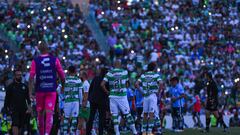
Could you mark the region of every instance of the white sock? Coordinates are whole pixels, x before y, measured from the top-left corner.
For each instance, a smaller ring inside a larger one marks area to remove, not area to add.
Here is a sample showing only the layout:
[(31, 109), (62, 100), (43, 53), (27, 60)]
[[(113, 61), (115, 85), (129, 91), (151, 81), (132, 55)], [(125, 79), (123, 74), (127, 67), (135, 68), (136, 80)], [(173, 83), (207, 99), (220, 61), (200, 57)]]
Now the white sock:
[(135, 127), (135, 124), (131, 124), (130, 127), (131, 131), (132, 129), (133, 134), (137, 134), (137, 131)]
[(114, 125), (114, 130), (116, 134), (116, 135), (120, 135), (119, 129), (119, 125)]

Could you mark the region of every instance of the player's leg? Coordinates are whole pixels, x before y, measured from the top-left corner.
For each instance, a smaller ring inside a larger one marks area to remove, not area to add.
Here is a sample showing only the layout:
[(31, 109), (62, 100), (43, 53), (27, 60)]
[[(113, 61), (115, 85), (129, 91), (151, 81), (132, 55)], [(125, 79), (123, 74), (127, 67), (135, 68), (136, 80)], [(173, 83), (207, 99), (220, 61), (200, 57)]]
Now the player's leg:
[(55, 106), (56, 100), (57, 95), (56, 92), (50, 92), (46, 94), (45, 101), (46, 118), (45, 127), (46, 127), (45, 132), (45, 134), (50, 135), (51, 130), (53, 123), (53, 115)]
[[(149, 108), (148, 113), (149, 113), (148, 126), (148, 133), (152, 133), (153, 127), (154, 127), (155, 119), (155, 112), (157, 116), (159, 113), (159, 111), (157, 107), (158, 107), (157, 104), (157, 98), (155, 94), (153, 94), (149, 96), (149, 103), (148, 101), (149, 105), (148, 103)], [(158, 120), (159, 122), (157, 123), (160, 123), (159, 118)], [(159, 125), (160, 127), (160, 124)]]
[(64, 113), (63, 128), (63, 132), (64, 134), (68, 134), (69, 132), (69, 127), (70, 129), (69, 125), (70, 127), (69, 119), (71, 115), (71, 102), (65, 102), (64, 105), (64, 109), (63, 107)]
[(128, 126), (129, 126), (133, 133), (133, 134), (137, 134), (136, 128), (135, 127), (135, 126), (134, 122), (135, 124), (133, 117), (131, 116), (129, 104), (126, 96), (122, 98), (121, 98), (118, 103), (118, 106), (124, 116), (125, 120), (126, 121)]
[(45, 126), (44, 119), (45, 119), (44, 115), (45, 99), (45, 94), (43, 93), (36, 93), (36, 108), (37, 112), (38, 116), (37, 114), (38, 123), (39, 133), (42, 135), (44, 135), (45, 129), (44, 130)]
[(179, 130), (183, 130), (184, 123), (183, 112), (183, 107), (179, 107), (178, 110), (179, 108), (178, 113), (178, 126)]
[(172, 125), (172, 129), (175, 130), (176, 130), (178, 126), (177, 125), (177, 108), (175, 107), (173, 107), (171, 112), (172, 114), (172, 118), (173, 120)]
[(77, 120), (79, 112), (79, 102), (75, 101), (77, 102), (73, 102), (70, 104), (72, 104), (71, 108), (72, 106), (72, 113), (71, 111), (72, 116), (71, 119), (72, 117), (71, 121), (71, 125), (70, 129), (71, 133), (76, 134), (77, 128), (77, 123), (78, 125)]
[(208, 110), (205, 110), (206, 120), (206, 131), (209, 132), (210, 119), (210, 115), (212, 113)]
[(111, 110), (112, 119), (114, 126), (114, 130), (116, 135), (120, 135), (119, 127), (118, 114), (119, 110), (118, 112), (118, 103), (117, 105), (118, 100), (113, 98), (110, 98), (110, 112)]
[(155, 99), (155, 106), (153, 106), (154, 110), (154, 121), (155, 133), (154, 134), (158, 135), (162, 134), (161, 129), (162, 128), (161, 125), (160, 120), (161, 122), (159, 112), (160, 112), (160, 108), (157, 103), (157, 96)]
[(147, 133), (148, 121), (148, 117), (149, 107), (148, 103), (149, 105), (148, 98), (146, 97), (144, 97), (143, 102), (143, 112), (142, 127), (142, 133), (145, 134)]
[(224, 130), (225, 131), (227, 127), (224, 121), (223, 120), (223, 116), (219, 115), (219, 112), (218, 111), (214, 111), (213, 114), (215, 117), (216, 119), (217, 117), (217, 120), (222, 126), (223, 124)]

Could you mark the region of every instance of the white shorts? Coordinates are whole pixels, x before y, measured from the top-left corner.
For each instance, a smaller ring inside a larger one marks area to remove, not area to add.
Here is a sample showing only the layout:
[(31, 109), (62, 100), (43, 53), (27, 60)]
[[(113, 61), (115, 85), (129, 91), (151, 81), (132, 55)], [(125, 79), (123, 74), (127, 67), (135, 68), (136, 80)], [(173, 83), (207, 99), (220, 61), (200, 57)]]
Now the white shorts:
[(126, 114), (130, 113), (130, 109), (129, 104), (127, 98), (127, 96), (122, 96), (124, 97), (110, 97), (110, 108), (111, 114), (118, 114), (121, 110), (121, 113), (125, 115)]
[(79, 102), (77, 101), (73, 102), (65, 102), (64, 105), (64, 116), (67, 118), (74, 117), (78, 117), (79, 111)]
[(157, 104), (157, 97), (155, 93), (153, 94), (152, 94), (146, 97), (144, 97), (143, 102), (143, 113), (158, 113), (159, 112)]

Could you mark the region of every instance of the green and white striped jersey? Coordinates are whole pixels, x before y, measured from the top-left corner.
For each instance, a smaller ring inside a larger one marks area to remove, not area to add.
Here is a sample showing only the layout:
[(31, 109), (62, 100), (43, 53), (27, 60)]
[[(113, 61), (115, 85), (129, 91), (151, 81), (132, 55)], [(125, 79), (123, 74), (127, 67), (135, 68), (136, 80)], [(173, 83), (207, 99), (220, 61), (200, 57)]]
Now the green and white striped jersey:
[(78, 77), (74, 76), (67, 76), (65, 81), (64, 92), (64, 101), (67, 102), (72, 102), (79, 101), (79, 97), (80, 99), (79, 94), (80, 92), (78, 91), (82, 91), (82, 82)]
[(110, 93), (110, 97), (113, 96), (126, 96), (127, 94), (126, 87), (126, 83), (128, 80), (128, 74), (127, 70), (116, 68), (114, 69), (113, 69), (106, 74), (104, 78), (104, 81), (109, 82)]
[(146, 73), (142, 74), (141, 77), (137, 80), (142, 83), (144, 94), (145, 92), (145, 96), (147, 96), (153, 93), (159, 92), (158, 91), (159, 87), (159, 83), (161, 80), (160, 76), (159, 74), (152, 71), (147, 71), (149, 72), (144, 72)]

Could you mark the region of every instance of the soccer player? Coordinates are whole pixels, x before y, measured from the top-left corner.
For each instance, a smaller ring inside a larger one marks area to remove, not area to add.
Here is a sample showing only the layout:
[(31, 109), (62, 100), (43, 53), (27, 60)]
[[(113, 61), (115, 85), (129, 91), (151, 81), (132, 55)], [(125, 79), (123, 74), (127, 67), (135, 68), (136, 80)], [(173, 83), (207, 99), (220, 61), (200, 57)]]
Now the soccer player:
[(223, 120), (223, 117), (220, 116), (218, 112), (218, 90), (217, 85), (213, 78), (211, 73), (207, 72), (205, 72), (204, 75), (205, 79), (206, 77), (207, 82), (206, 86), (207, 91), (206, 108), (206, 129), (202, 132), (209, 132), (210, 116), (212, 114), (216, 117), (219, 123), (223, 125), (224, 129), (224, 132), (226, 132), (227, 127)]
[(172, 108), (173, 127), (174, 131), (177, 132), (182, 132), (183, 130), (183, 112), (184, 102), (184, 98), (185, 96), (183, 87), (179, 82), (179, 81), (178, 77), (172, 77), (170, 81), (172, 86), (171, 87), (169, 92), (171, 96)]
[[(128, 102), (126, 88), (126, 83), (128, 80), (128, 72), (125, 70), (121, 68), (121, 62), (120, 60), (116, 60), (114, 63), (115, 68), (109, 71), (104, 78), (104, 79), (101, 84), (101, 86), (106, 93), (109, 94), (110, 104), (110, 110), (112, 115), (112, 119), (114, 123), (114, 130), (116, 135), (120, 135), (119, 128), (119, 123), (118, 119), (119, 111), (124, 115), (126, 121), (133, 133), (134, 134), (136, 135), (137, 133), (134, 122), (134, 120), (130, 113), (129, 103)], [(110, 92), (108, 92), (105, 86), (105, 85), (108, 81), (109, 82)]]
[(64, 96), (64, 125), (63, 130), (64, 134), (76, 134), (77, 126), (77, 120), (79, 112), (79, 91), (83, 90), (82, 89), (82, 83), (80, 79), (76, 76), (76, 69), (74, 66), (70, 66), (68, 69), (68, 76), (67, 76), (65, 81)]
[[(56, 100), (57, 92), (56, 94), (57, 84), (57, 72), (61, 80), (62, 86), (62, 93), (64, 88), (65, 76), (62, 67), (58, 58), (55, 57), (48, 54), (48, 50), (49, 50), (46, 44), (42, 43), (38, 45), (38, 47), (41, 53), (41, 55), (33, 60), (31, 64), (29, 83), (29, 93), (31, 98), (33, 98), (32, 93), (32, 92), (34, 88), (33, 83), (34, 85), (34, 78), (36, 75), (36, 82), (35, 86), (36, 94), (36, 104), (38, 115), (38, 123), (39, 127), (40, 135), (49, 135), (52, 127), (53, 121), (53, 114)], [(45, 116), (46, 114), (46, 118), (45, 120)]]
[[(143, 111), (144, 117), (143, 115), (142, 133), (145, 134), (151, 134), (154, 126), (155, 119), (155, 115), (158, 116), (159, 116), (159, 114), (155, 114), (159, 112), (158, 107), (157, 100), (157, 93), (159, 93), (159, 87), (161, 83), (161, 79), (159, 74), (155, 72), (156, 65), (154, 64), (156, 63), (151, 63), (148, 65), (147, 72), (143, 73), (136, 83), (136, 86), (139, 91), (141, 82), (143, 89), (144, 100), (143, 98)], [(156, 133), (157, 134), (161, 134), (160, 125), (160, 121), (159, 118), (156, 126), (158, 129)], [(147, 129), (148, 126), (148, 131)]]
[(81, 96), (80, 101), (81, 109), (80, 107), (79, 118), (79, 124), (78, 124), (80, 128), (80, 132), (83, 134), (85, 134), (86, 128), (86, 122), (88, 121), (90, 113), (90, 103), (88, 101), (88, 94), (90, 86), (89, 82), (88, 81), (88, 76), (86, 72), (84, 70), (81, 74), (81, 79), (83, 83), (83, 89), (80, 93)]

